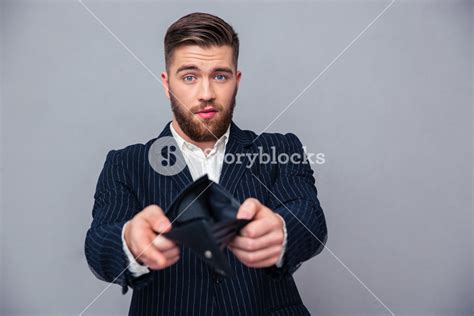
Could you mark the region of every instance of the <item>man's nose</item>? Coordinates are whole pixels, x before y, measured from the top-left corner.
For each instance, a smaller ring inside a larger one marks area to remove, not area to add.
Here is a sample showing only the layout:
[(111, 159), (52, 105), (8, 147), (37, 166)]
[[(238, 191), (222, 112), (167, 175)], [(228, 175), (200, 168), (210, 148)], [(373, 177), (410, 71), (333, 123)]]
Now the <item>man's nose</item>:
[(211, 80), (204, 80), (200, 81), (202, 82), (199, 93), (199, 100), (202, 102), (206, 102), (214, 100), (216, 96), (215, 95), (214, 89), (210, 81)]

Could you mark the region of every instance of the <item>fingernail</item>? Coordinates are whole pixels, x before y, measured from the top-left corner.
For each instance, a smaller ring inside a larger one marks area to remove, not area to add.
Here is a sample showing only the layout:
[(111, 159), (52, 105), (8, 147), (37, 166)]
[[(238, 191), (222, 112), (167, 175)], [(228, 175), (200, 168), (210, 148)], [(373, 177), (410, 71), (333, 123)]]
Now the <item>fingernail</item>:
[(166, 230), (168, 226), (166, 223), (160, 223), (158, 226), (159, 232), (161, 233), (165, 231), (166, 231)]
[(243, 210), (244, 211), (239, 212), (237, 218), (240, 219), (247, 219), (249, 217), (249, 213), (247, 211)]

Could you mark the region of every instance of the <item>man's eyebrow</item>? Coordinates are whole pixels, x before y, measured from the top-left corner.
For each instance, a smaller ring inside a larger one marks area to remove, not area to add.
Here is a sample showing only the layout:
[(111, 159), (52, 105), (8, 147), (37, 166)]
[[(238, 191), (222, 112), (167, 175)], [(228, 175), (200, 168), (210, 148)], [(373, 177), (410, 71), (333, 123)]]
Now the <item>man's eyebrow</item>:
[[(201, 70), (195, 65), (182, 65), (176, 70), (176, 74), (180, 73), (179, 72), (191, 70)], [(223, 72), (227, 73), (232, 74), (234, 73), (232, 69), (228, 67), (217, 67), (212, 70), (212, 72)]]
[(232, 69), (227, 67), (218, 67), (213, 70), (213, 72), (223, 72), (227, 73), (232, 74), (234, 73)]
[(176, 71), (176, 75), (177, 74), (182, 71), (189, 70), (199, 70), (199, 68), (197, 66), (193, 65), (184, 65), (180, 66)]

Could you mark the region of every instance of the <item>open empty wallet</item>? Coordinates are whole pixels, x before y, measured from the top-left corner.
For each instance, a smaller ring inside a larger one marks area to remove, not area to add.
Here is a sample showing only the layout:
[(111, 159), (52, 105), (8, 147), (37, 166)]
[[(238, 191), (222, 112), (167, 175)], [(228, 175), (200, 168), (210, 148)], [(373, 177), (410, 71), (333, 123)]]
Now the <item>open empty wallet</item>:
[(162, 234), (167, 238), (191, 248), (197, 255), (214, 269), (214, 271), (223, 276), (233, 276), (233, 271), (228, 262), (223, 250), (249, 221), (244, 219), (237, 219), (236, 217), (240, 204), (224, 187), (210, 180), (206, 174), (186, 187), (174, 200), (166, 213), (172, 223), (172, 228), (169, 232)]

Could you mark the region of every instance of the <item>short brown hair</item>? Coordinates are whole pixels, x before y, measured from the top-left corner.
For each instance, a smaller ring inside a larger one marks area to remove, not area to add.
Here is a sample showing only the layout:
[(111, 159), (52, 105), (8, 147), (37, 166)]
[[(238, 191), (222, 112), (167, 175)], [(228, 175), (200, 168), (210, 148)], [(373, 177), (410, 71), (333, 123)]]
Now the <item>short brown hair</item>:
[(206, 13), (196, 12), (183, 16), (169, 27), (165, 36), (164, 43), (166, 70), (169, 72), (169, 67), (173, 52), (177, 47), (184, 45), (196, 45), (203, 47), (230, 45), (233, 49), (233, 59), (235, 67), (237, 68), (239, 49), (239, 39), (237, 34), (229, 23), (216, 16)]

